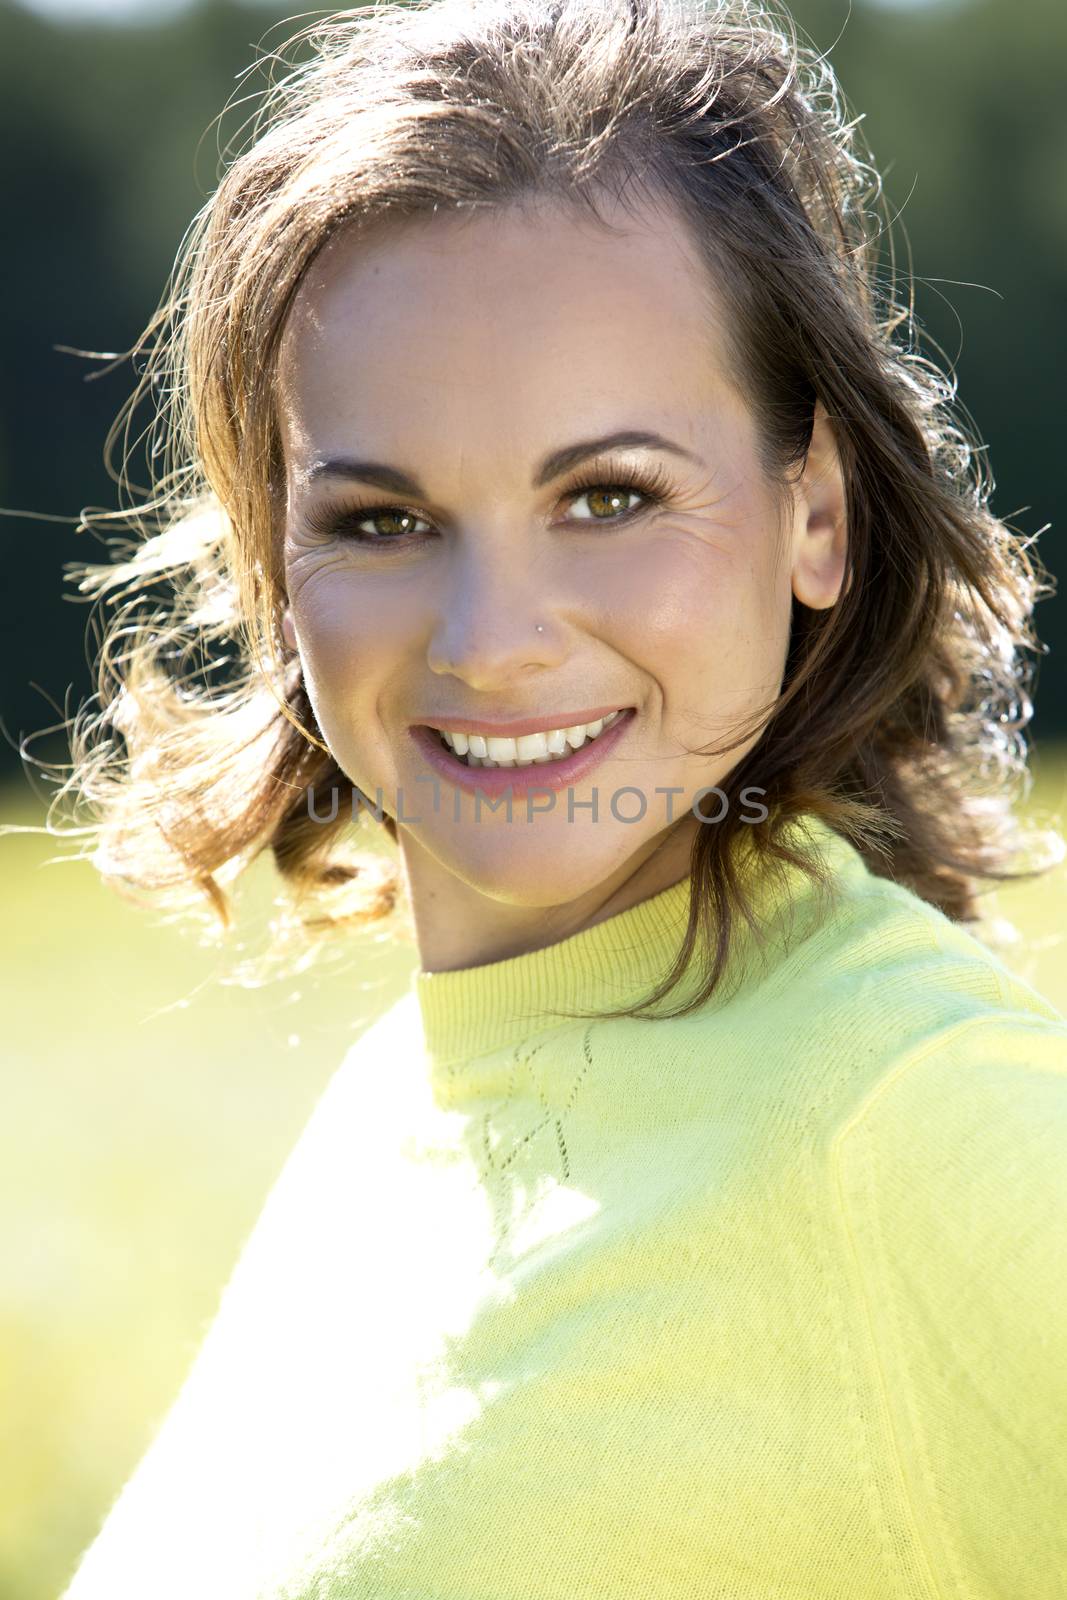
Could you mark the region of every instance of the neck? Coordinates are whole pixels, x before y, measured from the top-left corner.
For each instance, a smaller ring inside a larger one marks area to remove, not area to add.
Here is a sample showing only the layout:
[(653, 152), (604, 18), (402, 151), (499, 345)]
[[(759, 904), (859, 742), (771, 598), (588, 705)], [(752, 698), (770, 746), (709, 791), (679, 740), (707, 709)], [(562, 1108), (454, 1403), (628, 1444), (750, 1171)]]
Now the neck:
[(422, 972), (433, 973), (476, 967), (530, 953), (590, 928), (677, 883), (688, 874), (695, 831), (701, 825), (690, 816), (661, 833), (591, 889), (561, 904), (519, 904), (497, 899), (453, 873), (425, 850), (411, 829), (398, 828), (398, 838)]

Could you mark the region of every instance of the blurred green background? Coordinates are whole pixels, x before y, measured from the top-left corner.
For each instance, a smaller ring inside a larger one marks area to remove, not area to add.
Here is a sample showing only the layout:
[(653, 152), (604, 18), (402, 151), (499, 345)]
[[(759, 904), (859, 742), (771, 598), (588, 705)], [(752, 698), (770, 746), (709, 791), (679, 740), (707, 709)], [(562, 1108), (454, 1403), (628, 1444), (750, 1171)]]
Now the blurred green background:
[[(0, 839), (0, 869), (8, 895), (0, 1200), (5, 1226), (0, 1301), (0, 1600), (54, 1600), (166, 1411), (213, 1315), (221, 1287), (277, 1173), (346, 1047), (406, 986), (416, 958), (409, 942), (353, 936), (323, 968), (254, 989), (218, 982), (238, 955), (264, 947), (274, 883), (261, 861), (241, 888), (241, 927), (229, 957), (111, 895), (54, 840), (19, 832)], [(0, 0), (0, 153), (7, 220), (0, 376), (0, 508), (14, 576), (0, 641), (0, 822), (39, 825), (51, 788), (23, 774), (16, 746), (72, 711), (91, 691), (85, 609), (63, 577), (64, 562), (104, 558), (102, 548), (70, 530), (80, 508), (117, 504), (101, 455), (106, 432), (136, 379), (130, 364), (76, 358), (56, 346), (109, 353), (130, 347), (158, 301), (183, 231), (218, 179), (219, 153), (251, 110), (242, 102), (215, 127), (217, 113), (263, 85), (237, 76), (292, 31), (268, 4), (134, 0), (36, 0), (33, 11)], [(899, 267), (914, 261), (917, 313), (931, 353), (950, 365), (987, 447), (997, 483), (993, 507), (1027, 535), (1052, 524), (1037, 546), (1052, 574), (1063, 573), (1062, 381), (1067, 200), (1067, 123), (1061, 111), (1067, 8), (1058, 0), (930, 0), (922, 4), (797, 0), (796, 21), (831, 58), (881, 169), (896, 222)], [(1037, 630), (1050, 649), (1037, 681), (1033, 810), (1062, 822), (1067, 800), (1067, 596), (1040, 605)], [(996, 908), (1019, 932), (1003, 959), (1067, 1012), (1064, 869), (1037, 884), (1000, 891)], [(31, 740), (30, 758), (62, 762), (67, 745), (55, 734)]]

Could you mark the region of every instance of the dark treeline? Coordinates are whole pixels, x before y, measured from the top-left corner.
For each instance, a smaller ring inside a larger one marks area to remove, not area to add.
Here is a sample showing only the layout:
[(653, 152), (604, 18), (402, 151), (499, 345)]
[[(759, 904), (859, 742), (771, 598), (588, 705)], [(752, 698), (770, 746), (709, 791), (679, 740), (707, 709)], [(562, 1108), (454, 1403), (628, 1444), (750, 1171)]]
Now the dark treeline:
[[(174, 18), (131, 26), (50, 23), (0, 0), (0, 162), (3, 166), (5, 291), (0, 302), (0, 507), (73, 518), (83, 506), (115, 508), (116, 488), (103, 463), (104, 436), (137, 378), (129, 361), (86, 382), (108, 363), (58, 352), (57, 344), (106, 353), (130, 348), (158, 302), (184, 230), (217, 181), (220, 149), (243, 127), (264, 74), (237, 81), (248, 62), (277, 48), (292, 30), (278, 9), (208, 0)], [(997, 484), (993, 508), (1026, 535), (1052, 523), (1037, 546), (1051, 573), (1063, 572), (1062, 340), (1067, 222), (1067, 131), (1062, 112), (1062, 64), (1067, 57), (1067, 9), (1060, 0), (969, 0), (905, 10), (878, 9), (860, 0), (796, 0), (797, 23), (830, 56), (880, 169), (896, 224), (898, 269), (914, 265), (916, 309), (930, 355), (956, 370), (960, 395), (986, 445)], [(105, 548), (62, 522), (3, 515), (9, 573), (0, 700), (5, 770), (18, 767), (18, 739), (60, 720), (90, 693), (88, 607), (63, 574), (64, 562), (105, 559)], [(1041, 660), (1033, 730), (1038, 739), (1067, 732), (1067, 596), (1041, 603), (1036, 626), (1050, 653)], [(41, 758), (63, 759), (65, 742), (33, 739), (29, 750)], [(131, 476), (144, 487), (144, 451), (131, 459)]]

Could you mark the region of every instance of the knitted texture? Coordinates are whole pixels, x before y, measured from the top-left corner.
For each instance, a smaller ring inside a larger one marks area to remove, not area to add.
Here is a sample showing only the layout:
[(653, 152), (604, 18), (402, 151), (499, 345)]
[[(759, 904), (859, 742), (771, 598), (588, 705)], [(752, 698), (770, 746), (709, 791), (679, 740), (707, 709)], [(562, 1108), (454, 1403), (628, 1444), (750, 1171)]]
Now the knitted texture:
[(67, 1600), (1065, 1600), (1067, 1574), (1067, 1022), (981, 944), (902, 887), (871, 875), (854, 848), (811, 819), (809, 836), (833, 869), (833, 901), (820, 909), (801, 875), (755, 886), (760, 922), (774, 933), (766, 958), (740, 939), (730, 988), (687, 1018), (574, 1022), (554, 1011), (638, 1000), (671, 962), (686, 922), (687, 881), (548, 948), (482, 967), (413, 976), (411, 991), (364, 1034), (334, 1074), (268, 1197), (182, 1390), (66, 1590)]

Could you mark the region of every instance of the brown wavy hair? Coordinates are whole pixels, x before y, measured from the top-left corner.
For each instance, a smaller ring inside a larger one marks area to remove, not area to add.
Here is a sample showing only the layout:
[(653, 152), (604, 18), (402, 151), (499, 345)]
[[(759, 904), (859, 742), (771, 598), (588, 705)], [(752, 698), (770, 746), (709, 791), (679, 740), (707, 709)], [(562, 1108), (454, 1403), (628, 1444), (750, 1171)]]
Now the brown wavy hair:
[[(784, 835), (792, 820), (813, 812), (855, 843), (874, 872), (900, 882), (959, 922), (978, 922), (982, 883), (1035, 875), (1049, 864), (1017, 870), (1027, 840), (1014, 806), (1029, 784), (1026, 750), (1034, 601), (1052, 588), (1031, 547), (988, 510), (991, 479), (948, 377), (919, 351), (912, 309), (901, 303), (884, 198), (826, 60), (801, 44), (786, 12), (737, 0), (428, 0), (340, 11), (289, 36), (247, 139), (186, 234), (163, 299), (131, 354), (144, 357), (143, 376), (109, 434), (104, 460), (143, 397), (152, 398), (148, 498), (127, 510), (82, 514), (83, 527), (124, 517), (138, 536), (107, 563), (73, 566), (81, 592), (115, 607), (100, 639), (95, 695), (73, 718), (68, 794), (89, 807), (93, 864), (121, 893), (207, 916), (220, 936), (233, 921), (227, 884), (269, 848), (284, 890), (277, 939), (296, 932), (309, 952), (337, 931), (385, 918), (401, 900), (395, 855), (372, 834), (361, 854), (350, 847), (360, 830), (397, 831), (388, 815), (377, 822), (322, 740), (295, 655), (283, 642), (282, 459), (273, 388), (280, 337), (298, 286), (325, 241), (345, 224), (551, 199), (597, 211), (598, 196), (667, 198), (688, 224), (730, 312), (736, 363), (758, 422), (767, 479), (784, 493), (810, 446), (816, 400), (830, 417), (847, 484), (848, 574), (838, 603), (820, 612), (794, 601), (787, 671), (758, 743), (722, 784), (729, 802), (723, 822), (696, 830), (688, 931), (676, 964), (645, 1006), (675, 987), (702, 926), (711, 943), (696, 1006), (719, 984), (738, 914), (754, 925), (735, 857), (741, 789), (760, 786), (773, 799), (766, 822), (743, 829), (770, 871), (791, 863), (818, 881), (820, 864)], [(340, 795), (332, 825), (308, 815), (311, 788)]]

